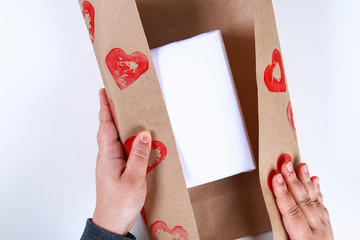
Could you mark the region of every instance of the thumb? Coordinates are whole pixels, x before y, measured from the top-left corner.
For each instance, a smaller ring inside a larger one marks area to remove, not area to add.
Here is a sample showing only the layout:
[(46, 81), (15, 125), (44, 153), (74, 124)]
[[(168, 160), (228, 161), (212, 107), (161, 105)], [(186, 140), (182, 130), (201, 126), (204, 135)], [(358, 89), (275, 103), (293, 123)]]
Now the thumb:
[(124, 177), (132, 178), (134, 180), (141, 180), (145, 178), (151, 149), (151, 135), (149, 131), (143, 131), (138, 134), (134, 140), (129, 156), (124, 174)]

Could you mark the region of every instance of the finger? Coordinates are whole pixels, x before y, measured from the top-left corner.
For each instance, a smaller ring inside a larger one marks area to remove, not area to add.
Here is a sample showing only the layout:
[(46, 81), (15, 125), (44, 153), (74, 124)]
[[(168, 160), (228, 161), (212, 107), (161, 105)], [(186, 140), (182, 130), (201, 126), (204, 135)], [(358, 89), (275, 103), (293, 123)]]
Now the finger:
[(318, 198), (313, 182), (311, 180), (307, 164), (303, 163), (300, 163), (296, 170), (296, 174), (298, 178), (303, 185), (308, 195), (312, 201), (315, 208), (321, 220), (324, 221), (324, 217), (323, 208), (322, 204)]
[(303, 185), (297, 177), (291, 162), (287, 162), (283, 164), (281, 168), (281, 172), (284, 177), (287, 186), (289, 190), (289, 191), (297, 204), (300, 208), (308, 222), (311, 228), (317, 225), (320, 221), (320, 220), (317, 213), (312, 201), (306, 191)]
[(100, 107), (99, 116), (100, 124), (97, 136), (97, 140), (99, 147), (99, 154), (107, 158), (124, 158), (124, 154), (120, 143), (118, 140), (118, 133), (115, 126), (112, 116), (109, 104), (106, 93), (104, 88), (99, 90), (100, 103)]
[(129, 156), (124, 174), (124, 177), (130, 178), (134, 181), (140, 181), (145, 179), (151, 147), (151, 135), (149, 131), (143, 131), (138, 134), (134, 140)]
[(100, 122), (103, 121), (110, 121), (113, 119), (112, 116), (110, 106), (108, 100), (108, 98), (106, 92), (104, 88), (103, 88), (99, 90), (100, 106), (99, 118)]
[(98, 144), (101, 145), (111, 143), (118, 140), (118, 135), (112, 116), (109, 104), (106, 93), (104, 88), (100, 89), (99, 93), (100, 101), (100, 106), (99, 117), (100, 123), (98, 135)]
[(317, 176), (313, 176), (312, 178), (311, 176), (311, 180), (313, 184), (318, 198), (321, 204), (323, 204), (323, 196), (320, 190), (319, 179)]
[(316, 193), (320, 203), (321, 203), (321, 207), (326, 221), (329, 222), (330, 222), (330, 218), (328, 210), (326, 208), (323, 203), (323, 196), (321, 192), (319, 182), (319, 178), (317, 176), (313, 176), (311, 179), (312, 182), (315, 188)]
[(305, 236), (305, 232), (310, 230), (308, 223), (305, 217), (299, 207), (296, 203), (288, 189), (281, 174), (278, 174), (273, 177), (272, 181), (273, 191), (276, 198), (276, 202), (283, 219), (283, 222), (286, 229), (290, 236), (294, 236), (296, 234), (300, 234)]

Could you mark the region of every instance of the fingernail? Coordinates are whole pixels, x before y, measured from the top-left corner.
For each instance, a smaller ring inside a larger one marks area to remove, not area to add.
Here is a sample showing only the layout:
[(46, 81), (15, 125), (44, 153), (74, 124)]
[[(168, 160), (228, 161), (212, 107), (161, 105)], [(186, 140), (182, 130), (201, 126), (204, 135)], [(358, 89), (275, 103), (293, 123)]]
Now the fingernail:
[(303, 171), (307, 176), (309, 173), (308, 166), (306, 165), (304, 165), (303, 170)]
[(145, 131), (141, 133), (140, 137), (140, 141), (145, 144), (148, 144), (150, 142), (151, 136), (149, 131)]
[(287, 167), (286, 165), (288, 171), (291, 172), (293, 172), (293, 167), (291, 162), (287, 163)]
[(319, 178), (316, 178), (315, 181), (315, 183), (318, 187), (319, 185)]
[(284, 182), (284, 180), (281, 174), (278, 174), (276, 178), (278, 179), (276, 179), (279, 184), (283, 184)]

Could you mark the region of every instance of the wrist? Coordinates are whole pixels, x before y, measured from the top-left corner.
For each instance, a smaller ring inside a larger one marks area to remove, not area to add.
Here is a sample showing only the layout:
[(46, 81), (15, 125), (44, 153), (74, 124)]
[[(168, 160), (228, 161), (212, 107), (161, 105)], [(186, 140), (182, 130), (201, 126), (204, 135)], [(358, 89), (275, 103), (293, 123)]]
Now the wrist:
[(129, 232), (128, 225), (130, 224), (122, 223), (120, 219), (114, 216), (112, 217), (106, 215), (96, 210), (95, 209), (94, 215), (92, 219), (92, 223), (97, 226), (107, 231), (117, 235), (125, 237), (128, 233)]

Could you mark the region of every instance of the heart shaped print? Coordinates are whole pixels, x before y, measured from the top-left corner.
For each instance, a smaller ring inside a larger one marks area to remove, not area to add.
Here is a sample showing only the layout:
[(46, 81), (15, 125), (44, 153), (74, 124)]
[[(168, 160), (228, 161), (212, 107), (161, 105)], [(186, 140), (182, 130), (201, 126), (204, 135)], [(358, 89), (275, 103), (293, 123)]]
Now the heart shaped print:
[[(272, 56), (272, 64), (268, 65), (265, 70), (264, 75), (264, 80), (267, 87), (270, 92), (284, 92), (286, 91), (286, 87), (285, 76), (283, 67), (282, 62), (280, 51), (276, 49), (274, 49)], [(275, 74), (274, 72), (275, 69)], [(278, 75), (276, 76), (273, 75)]]
[(82, 12), (86, 25), (88, 29), (91, 41), (94, 43), (94, 38), (95, 24), (94, 26), (95, 11), (91, 3), (87, 1), (84, 1), (82, 4)]
[(115, 82), (121, 90), (123, 90), (133, 83), (143, 74), (148, 70), (149, 64), (147, 57), (143, 53), (139, 52), (135, 52), (131, 55), (127, 55), (122, 49), (118, 48), (113, 48), (107, 55), (105, 61), (108, 68)]
[[(167, 149), (165, 145), (160, 141), (154, 140), (151, 145), (152, 149), (152, 153), (156, 153), (155, 154), (155, 157), (154, 154), (151, 154), (150, 157), (147, 169), (147, 173), (151, 171), (153, 169), (165, 159), (167, 154)], [(127, 157), (129, 156), (132, 146), (134, 140), (136, 136), (133, 136), (129, 138), (124, 142), (124, 147)]]
[(155, 221), (150, 227), (150, 233), (152, 237), (153, 240), (160, 240), (164, 239), (171, 240), (188, 240), (188, 234), (184, 228), (180, 226), (177, 226), (170, 230), (166, 223), (162, 221)]
[(271, 191), (273, 191), (272, 186), (272, 180), (275, 175), (281, 172), (280, 171), (280, 170), (283, 163), (288, 162), (292, 162), (292, 159), (290, 155), (286, 153), (284, 153), (280, 155), (277, 160), (277, 168), (269, 173), (267, 181), (268, 186)]
[(117, 117), (115, 109), (115, 107), (112, 100), (109, 97), (108, 100), (110, 108), (114, 122), (116, 127), (118, 131), (118, 133), (120, 132), (119, 129)]
[(291, 102), (289, 101), (286, 112), (287, 112), (287, 116), (292, 132), (295, 139), (297, 142), (297, 136), (295, 127), (294, 122), (292, 109)]

